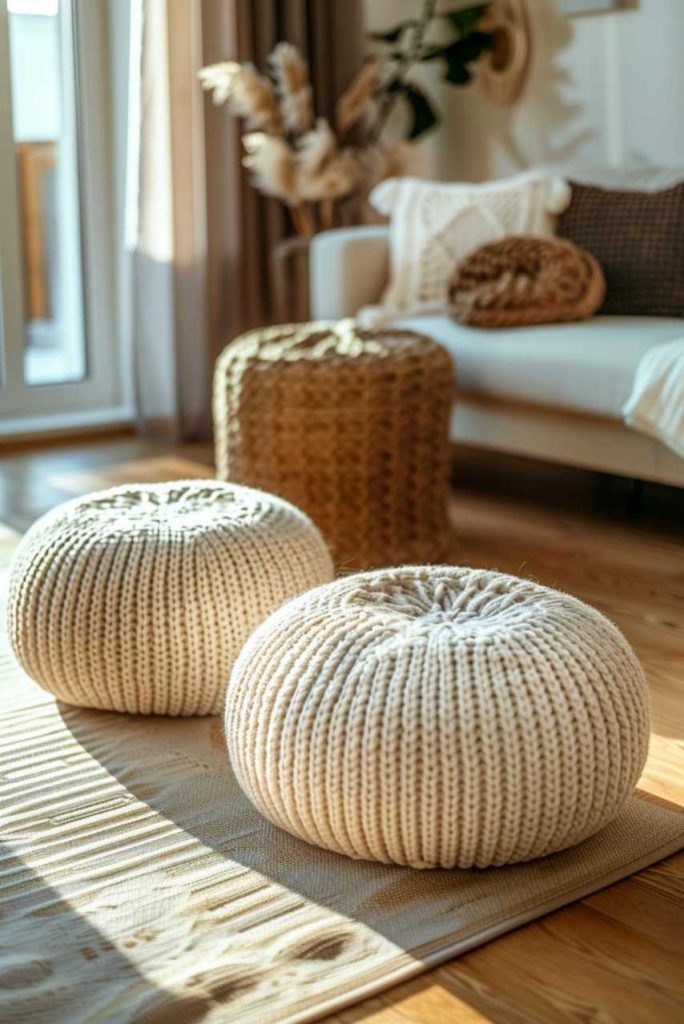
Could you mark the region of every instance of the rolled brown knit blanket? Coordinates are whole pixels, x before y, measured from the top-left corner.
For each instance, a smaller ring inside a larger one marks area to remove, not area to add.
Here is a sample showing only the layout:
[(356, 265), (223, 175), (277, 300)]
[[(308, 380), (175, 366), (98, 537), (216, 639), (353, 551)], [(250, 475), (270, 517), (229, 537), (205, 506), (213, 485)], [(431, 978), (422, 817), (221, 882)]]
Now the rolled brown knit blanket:
[(458, 265), (449, 286), (449, 298), (452, 316), (461, 323), (490, 328), (579, 320), (589, 317), (602, 303), (605, 291), (604, 275), (594, 257), (567, 240), (527, 236), (512, 236), (479, 248)]

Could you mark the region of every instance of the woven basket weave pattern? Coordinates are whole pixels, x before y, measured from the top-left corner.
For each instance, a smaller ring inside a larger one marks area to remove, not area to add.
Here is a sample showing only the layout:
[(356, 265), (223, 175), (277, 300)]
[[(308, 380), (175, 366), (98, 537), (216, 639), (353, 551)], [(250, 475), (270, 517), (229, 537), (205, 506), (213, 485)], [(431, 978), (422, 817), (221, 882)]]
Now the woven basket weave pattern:
[(323, 532), (339, 565), (355, 568), (406, 561), (431, 561), (439, 558), (445, 538), (449, 456), (448, 423), (454, 392), (453, 366), (447, 353), (432, 341), (410, 331), (359, 331), (348, 321), (336, 325), (324, 323), (285, 326), (250, 332), (229, 345), (218, 361), (215, 376), (214, 411), (218, 477), (278, 493), (308, 513)]

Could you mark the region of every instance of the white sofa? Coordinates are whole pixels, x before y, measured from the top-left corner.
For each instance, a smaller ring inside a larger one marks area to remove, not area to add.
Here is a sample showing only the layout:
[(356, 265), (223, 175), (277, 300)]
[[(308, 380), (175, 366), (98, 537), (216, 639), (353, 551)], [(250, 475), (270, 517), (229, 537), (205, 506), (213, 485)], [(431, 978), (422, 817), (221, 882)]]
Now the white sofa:
[[(459, 391), (451, 422), (452, 441), (648, 480), (684, 487), (684, 460), (662, 444), (624, 425), (619, 411), (629, 395), (638, 361), (651, 346), (684, 336), (684, 318), (597, 316), (581, 323), (494, 330), (463, 327), (445, 316), (422, 316), (398, 321), (433, 338), (448, 350), (456, 366)], [(336, 319), (353, 315), (363, 306), (378, 303), (388, 277), (388, 232), (382, 225), (324, 231), (313, 239), (310, 258), (311, 315), (315, 319)]]

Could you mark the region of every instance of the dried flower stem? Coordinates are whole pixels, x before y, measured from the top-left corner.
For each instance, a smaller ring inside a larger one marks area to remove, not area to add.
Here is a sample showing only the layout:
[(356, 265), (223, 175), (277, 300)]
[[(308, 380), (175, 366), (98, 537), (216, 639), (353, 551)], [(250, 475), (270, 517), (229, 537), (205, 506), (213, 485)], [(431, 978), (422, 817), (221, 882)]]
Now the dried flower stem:
[(319, 204), (321, 228), (326, 231), (334, 226), (334, 202), (331, 198), (327, 198), (320, 201), (320, 206)]
[(315, 234), (315, 230), (311, 214), (307, 207), (303, 204), (289, 207), (295, 229), (297, 233), (300, 237), (311, 238)]

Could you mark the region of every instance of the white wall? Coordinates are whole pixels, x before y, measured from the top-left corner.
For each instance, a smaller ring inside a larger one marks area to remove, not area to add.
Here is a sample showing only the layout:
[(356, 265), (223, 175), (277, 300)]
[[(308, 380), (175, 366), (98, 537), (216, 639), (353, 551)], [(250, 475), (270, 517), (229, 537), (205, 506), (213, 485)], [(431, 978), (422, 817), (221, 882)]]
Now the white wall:
[[(441, 108), (445, 119), (438, 135), (427, 144), (430, 168), (435, 177), (477, 179), (497, 176), (541, 162), (553, 162), (565, 167), (659, 165), (684, 167), (684, 0), (634, 0), (634, 8), (601, 15), (568, 18), (558, 12), (556, 0), (527, 0), (532, 36), (532, 60), (526, 87), (519, 101), (510, 108), (496, 108), (481, 97), (474, 86), (458, 89), (442, 84), (436, 71), (422, 78)], [(383, 28), (416, 14), (421, 0), (365, 0), (368, 28)], [(457, 5), (457, 0), (441, 4), (446, 10)]]

